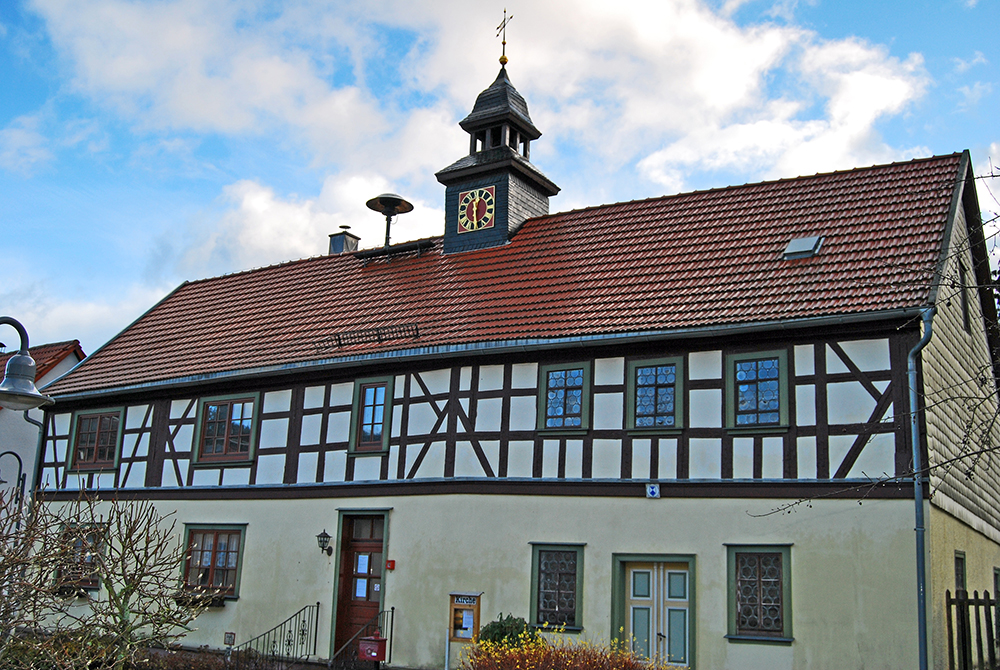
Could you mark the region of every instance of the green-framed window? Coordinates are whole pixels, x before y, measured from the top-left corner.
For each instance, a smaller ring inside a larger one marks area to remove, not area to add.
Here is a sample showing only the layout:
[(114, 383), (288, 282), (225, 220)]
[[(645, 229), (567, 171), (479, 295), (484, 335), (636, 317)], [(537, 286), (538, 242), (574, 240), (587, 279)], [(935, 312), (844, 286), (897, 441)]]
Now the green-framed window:
[(59, 591), (92, 591), (100, 589), (99, 562), (104, 549), (108, 530), (107, 524), (76, 524), (67, 526), (62, 530), (61, 539), (65, 552), (59, 566), (57, 579)]
[(202, 593), (215, 597), (234, 598), (238, 597), (241, 571), (245, 546), (246, 524), (187, 524), (185, 528), (185, 545), (188, 551), (184, 566), (184, 590)]
[(584, 544), (542, 544), (532, 543), (531, 623), (536, 626), (547, 626), (551, 628), (562, 628), (573, 633), (582, 629), (582, 609)]
[(631, 430), (668, 431), (683, 428), (684, 392), (684, 371), (683, 358), (673, 357), (630, 361), (627, 366), (627, 427)]
[(789, 422), (788, 357), (786, 349), (773, 351), (741, 353), (727, 356), (726, 375), (726, 397), (727, 427), (735, 429), (785, 428)]
[(590, 424), (591, 380), (591, 363), (571, 363), (539, 366), (538, 421), (538, 429), (544, 431), (561, 431), (572, 432), (589, 430)]
[(109, 409), (91, 410), (78, 413), (74, 418), (70, 442), (73, 446), (70, 455), (70, 470), (75, 471), (91, 471), (110, 470), (116, 468), (121, 449), (124, 408), (110, 408)]
[(371, 453), (381, 453), (388, 450), (391, 433), (394, 390), (394, 377), (367, 378), (356, 380), (354, 390), (349, 451), (356, 454)]
[(728, 559), (728, 638), (736, 640), (790, 643), (792, 639), (791, 545), (727, 545)]
[(260, 403), (258, 393), (250, 393), (204, 398), (199, 401), (197, 416), (198, 435), (196, 464), (241, 463), (252, 461), (255, 455), (257, 435), (259, 423), (258, 410)]

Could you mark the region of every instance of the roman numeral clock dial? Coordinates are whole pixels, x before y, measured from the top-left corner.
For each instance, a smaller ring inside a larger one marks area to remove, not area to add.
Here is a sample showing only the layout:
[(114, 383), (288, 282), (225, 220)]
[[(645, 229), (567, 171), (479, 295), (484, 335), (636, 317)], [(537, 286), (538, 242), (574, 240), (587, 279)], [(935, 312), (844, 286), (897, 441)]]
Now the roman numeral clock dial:
[(495, 215), (495, 186), (490, 186), (463, 192), (459, 195), (458, 216), (458, 233), (471, 232), (493, 227)]

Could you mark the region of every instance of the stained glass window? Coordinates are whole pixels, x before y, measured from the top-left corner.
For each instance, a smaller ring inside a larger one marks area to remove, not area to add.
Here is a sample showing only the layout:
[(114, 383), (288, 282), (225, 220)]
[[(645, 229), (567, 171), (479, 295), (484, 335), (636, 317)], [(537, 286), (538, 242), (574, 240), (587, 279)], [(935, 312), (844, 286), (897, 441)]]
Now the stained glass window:
[(763, 359), (737, 360), (735, 366), (736, 409), (735, 414), (736, 426), (777, 425), (781, 422), (780, 409), (780, 366), (778, 357), (768, 357)]
[(577, 549), (559, 550), (539, 549), (537, 554), (538, 582), (536, 623), (540, 625), (547, 623), (552, 626), (577, 626), (577, 617), (578, 553)]
[(779, 637), (783, 635), (784, 628), (782, 586), (782, 554), (778, 552), (766, 552), (752, 553), (736, 552), (736, 629), (738, 634), (761, 635)]
[(677, 425), (675, 409), (677, 378), (677, 364), (641, 366), (635, 368), (635, 428), (653, 428), (657, 427), (672, 428)]
[(578, 428), (583, 426), (584, 389), (585, 377), (583, 368), (570, 368), (572, 369), (552, 370), (548, 371), (546, 377), (545, 428)]

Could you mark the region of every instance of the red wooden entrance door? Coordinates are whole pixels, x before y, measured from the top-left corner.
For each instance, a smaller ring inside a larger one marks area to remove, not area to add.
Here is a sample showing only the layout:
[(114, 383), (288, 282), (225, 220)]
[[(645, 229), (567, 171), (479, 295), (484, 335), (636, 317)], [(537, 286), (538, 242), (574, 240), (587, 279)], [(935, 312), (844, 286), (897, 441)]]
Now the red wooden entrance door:
[(382, 582), (384, 520), (383, 516), (349, 516), (344, 519), (341, 541), (340, 568), (335, 639), (335, 650), (339, 650), (364, 626), (373, 620), (379, 613)]

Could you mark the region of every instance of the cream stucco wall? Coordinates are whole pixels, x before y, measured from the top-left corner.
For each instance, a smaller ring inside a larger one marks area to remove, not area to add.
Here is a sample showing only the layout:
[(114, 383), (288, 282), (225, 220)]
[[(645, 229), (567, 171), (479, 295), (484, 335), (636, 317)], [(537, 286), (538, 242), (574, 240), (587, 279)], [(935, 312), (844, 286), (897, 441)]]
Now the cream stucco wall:
[(931, 637), (933, 667), (937, 670), (947, 669), (947, 644), (945, 616), (945, 591), (949, 590), (954, 596), (956, 589), (955, 562), (956, 551), (965, 553), (966, 585), (969, 592), (978, 591), (981, 595), (984, 590), (994, 594), (994, 570), (1000, 570), (1000, 544), (951, 515), (932, 506), (928, 525), (931, 557), (928, 603), (932, 620)]
[[(585, 543), (581, 638), (607, 641), (611, 635), (613, 553), (690, 555), (694, 560), (693, 654), (696, 668), (898, 668), (915, 666), (916, 650), (912, 505), (906, 501), (818, 501), (785, 514), (755, 517), (780, 505), (779, 500), (602, 498), (471, 495), (424, 495), (354, 499), (167, 501), (156, 503), (163, 512), (176, 510), (178, 523), (246, 524), (239, 600), (201, 616), (186, 645), (222, 647), (224, 631), (235, 631), (239, 643), (263, 632), (308, 603), (321, 602), (319, 655), (329, 655), (336, 558), (318, 552), (315, 537), (324, 528), (333, 535), (339, 511), (390, 509), (386, 554), (397, 566), (384, 579), (384, 607), (396, 607), (394, 666), (442, 668), (450, 591), (483, 591), (483, 623), (501, 612), (529, 616), (532, 543)], [(727, 544), (791, 544), (793, 642), (789, 645), (727, 642)]]

